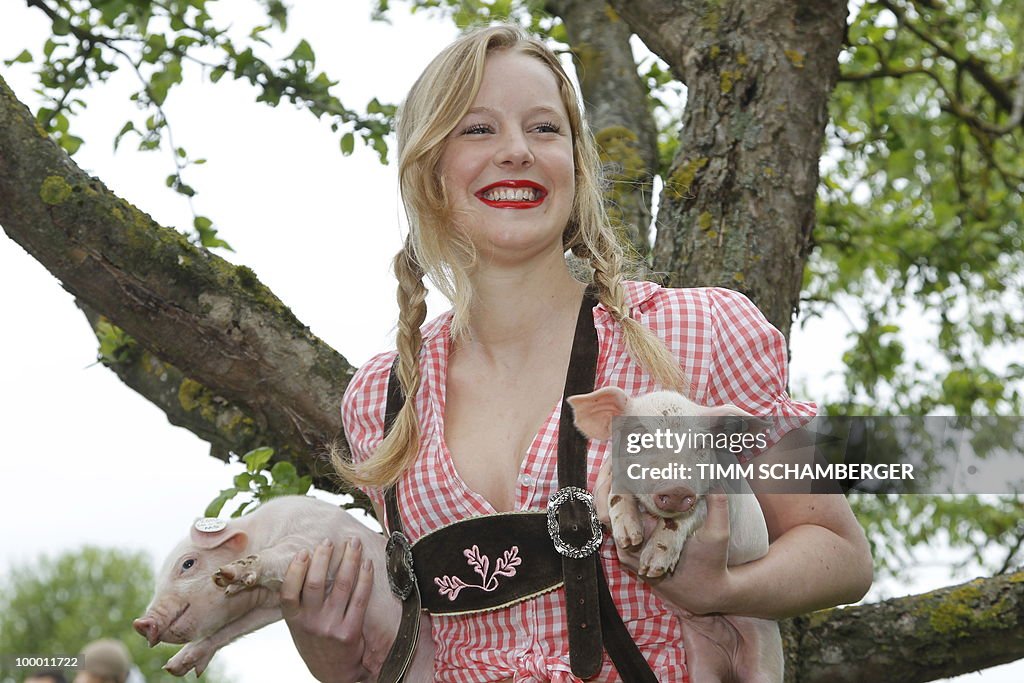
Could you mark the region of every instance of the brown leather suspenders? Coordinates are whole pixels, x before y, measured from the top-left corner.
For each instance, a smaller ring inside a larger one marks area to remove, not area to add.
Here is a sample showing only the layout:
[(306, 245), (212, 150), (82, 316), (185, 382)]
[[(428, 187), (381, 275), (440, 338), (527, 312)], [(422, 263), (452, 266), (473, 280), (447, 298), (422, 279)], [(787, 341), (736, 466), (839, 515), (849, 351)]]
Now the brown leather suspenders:
[[(511, 523), (516, 530), (546, 528), (550, 538), (522, 538), (520, 544), (536, 547), (539, 542), (558, 553), (548, 553), (547, 566), (561, 559), (561, 576), (552, 578), (564, 582), (571, 668), (574, 675), (585, 680), (600, 673), (603, 648), (607, 650), (621, 678), (632, 683), (657, 683), (657, 679), (630, 636), (612, 600), (597, 551), (603, 537), (591, 494), (586, 490), (587, 439), (574, 426), (570, 407), (564, 397), (594, 391), (598, 346), (592, 311), (597, 302), (589, 289), (584, 296), (577, 322), (563, 399), (558, 436), (558, 491), (552, 496), (546, 513), (516, 513), (478, 518), (433, 532), (431, 550), (421, 555), (439, 562), (437, 548), (453, 547), (476, 541), (459, 537), (455, 543), (438, 540), (443, 533), (453, 538), (474, 530), (473, 538), (494, 537), (506, 539)], [(390, 535), (387, 550), (389, 579), (393, 592), (403, 601), (402, 624), (378, 680), (383, 683), (400, 682), (415, 650), (422, 599), (416, 577), (422, 580), (431, 575), (415, 565), (416, 552), (404, 535), (395, 485), (385, 490), (385, 504)], [(404, 400), (393, 368), (389, 382), (384, 431), (389, 431)], [(506, 533), (479, 534), (480, 528), (490, 525)], [(521, 594), (529, 596), (530, 587), (522, 587)], [(460, 551), (458, 561), (466, 562)], [(529, 537), (541, 535), (534, 530)]]

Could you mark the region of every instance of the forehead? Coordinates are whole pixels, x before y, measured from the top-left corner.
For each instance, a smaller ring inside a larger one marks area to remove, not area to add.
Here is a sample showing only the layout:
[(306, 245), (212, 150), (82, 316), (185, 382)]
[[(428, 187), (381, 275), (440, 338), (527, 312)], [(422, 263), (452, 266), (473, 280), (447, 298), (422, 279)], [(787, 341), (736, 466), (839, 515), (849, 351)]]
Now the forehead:
[(540, 107), (551, 109), (563, 116), (567, 115), (557, 78), (548, 65), (537, 58), (518, 50), (507, 49), (495, 51), (488, 55), (485, 61), (483, 77), (479, 90), (471, 105), (471, 109), (519, 110)]

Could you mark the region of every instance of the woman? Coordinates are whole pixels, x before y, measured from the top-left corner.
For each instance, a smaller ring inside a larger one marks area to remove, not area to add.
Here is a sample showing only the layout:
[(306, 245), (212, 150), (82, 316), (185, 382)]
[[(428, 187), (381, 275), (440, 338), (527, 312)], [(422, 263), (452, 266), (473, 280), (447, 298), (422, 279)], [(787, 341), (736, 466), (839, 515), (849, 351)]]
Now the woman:
[[(596, 306), (584, 303), (581, 320), (592, 315), (598, 341), (595, 386), (618, 385), (631, 394), (672, 387), (705, 404), (733, 403), (754, 414), (792, 418), (813, 414), (814, 406), (788, 398), (784, 339), (742, 295), (719, 289), (669, 290), (623, 279), (622, 255), (602, 208), (596, 150), (571, 84), (550, 49), (510, 27), (492, 27), (462, 36), (427, 67), (402, 107), (398, 123), (400, 185), (410, 224), (410, 237), (395, 261), (400, 307), (396, 376), (407, 398), (385, 439), (384, 407), (395, 352), (380, 354), (362, 367), (348, 388), (342, 413), (354, 460), (341, 473), (368, 492), (381, 519), (383, 488), (395, 482), (405, 532), (412, 541), (460, 520), (499, 512), (542, 509), (559, 486), (556, 465), (561, 399), (585, 286), (571, 275), (564, 254), (568, 249), (591, 267)], [(863, 533), (842, 496), (769, 496), (760, 499), (773, 543), (765, 558), (740, 567), (726, 568), (728, 529), (721, 496), (712, 496), (706, 529), (689, 543), (674, 574), (654, 586), (636, 577), (637, 556), (605, 539), (599, 549), (601, 569), (629, 634), (659, 680), (683, 680), (685, 656), (676, 608), (700, 614), (713, 611), (779, 618), (861, 598), (871, 581), (871, 563)], [(572, 680), (567, 623), (564, 587), (496, 610), (432, 618), (438, 681)], [(358, 572), (358, 548), (346, 550), (347, 584), (324, 599), (322, 588), (331, 548), (325, 546), (293, 563), (281, 595), (295, 643), (311, 670), (321, 680), (344, 681), (377, 674), (361, 664), (365, 645), (358, 634), (370, 567)], [(592, 441), (586, 455), (586, 489), (598, 492), (597, 506), (604, 510), (607, 485), (597, 479), (608, 448)], [(453, 310), (423, 327), (426, 274), (453, 303)], [(605, 655), (594, 681), (618, 680), (616, 669)]]

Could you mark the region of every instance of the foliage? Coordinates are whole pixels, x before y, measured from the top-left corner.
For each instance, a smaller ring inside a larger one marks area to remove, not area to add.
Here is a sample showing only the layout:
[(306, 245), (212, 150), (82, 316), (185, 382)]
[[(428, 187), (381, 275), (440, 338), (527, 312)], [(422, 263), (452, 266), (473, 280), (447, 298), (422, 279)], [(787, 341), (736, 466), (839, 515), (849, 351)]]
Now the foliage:
[(283, 495), (306, 495), (312, 484), (312, 477), (308, 475), (299, 477), (295, 465), (286, 461), (279, 461), (270, 466), (274, 451), (271, 447), (256, 448), (242, 456), (242, 460), (246, 465), (245, 471), (235, 476), (232, 487), (222, 490), (208, 506), (204, 514), (210, 517), (217, 517), (226, 503), (238, 495), (248, 496), (230, 516), (240, 517), (250, 505), (262, 503), (272, 498)]
[[(125, 121), (114, 141), (115, 150), (127, 135), (136, 138), (140, 151), (158, 150), (166, 142), (173, 160), (173, 172), (166, 177), (166, 185), (191, 203), (198, 190), (186, 181), (188, 167), (205, 163), (205, 159), (192, 157), (180, 141), (175, 141), (165, 105), (186, 76), (216, 83), (226, 76), (249, 83), (256, 90), (256, 100), (275, 108), (283, 99), (330, 123), (332, 131), (340, 132), (339, 146), (345, 155), (353, 152), (356, 133), (386, 161), (387, 149), (385, 138), (392, 126), (394, 107), (372, 99), (361, 113), (345, 105), (331, 91), (337, 82), (316, 68), (316, 54), (304, 38), (282, 59), (271, 59), (271, 38), (285, 36), (289, 8), (280, 0), (258, 0), (266, 21), (245, 29), (233, 23), (233, 18), (219, 16), (217, 0), (27, 0), (28, 5), (42, 11), (52, 23), (52, 34), (40, 50), (25, 49), (5, 63), (35, 63), (40, 86), (37, 92), (48, 101), (36, 114), (40, 125), (72, 155), (84, 142), (72, 133), (71, 120), (87, 105), (83, 92), (108, 80), (123, 69), (131, 73), (139, 85), (131, 98), (141, 113)], [(202, 246), (231, 248), (219, 237), (213, 221), (193, 210), (193, 239)]]
[[(1024, 58), (1019, 48), (1023, 4), (1015, 0), (984, 0), (960, 3), (884, 0), (862, 4), (850, 25), (850, 44), (841, 57), (842, 76), (832, 101), (832, 119), (815, 237), (818, 247), (807, 273), (805, 296), (815, 315), (838, 301), (855, 302), (865, 313), (844, 358), (847, 395), (832, 409), (910, 414), (1020, 414), (1024, 364), (995, 360), (1000, 354), (1021, 350), (1024, 334), (1022, 300), (1024, 149)], [(909, 355), (900, 340), (925, 329), (932, 342), (927, 354)]]
[[(938, 2), (884, 0), (862, 4), (850, 22), (849, 44), (841, 57), (841, 80), (834, 93), (815, 238), (817, 245), (806, 272), (804, 298), (809, 316), (840, 306), (861, 312), (849, 316), (852, 346), (843, 355), (846, 395), (826, 407), (832, 414), (1021, 414), (1024, 365), (1012, 359), (1024, 345), (1022, 257), (1024, 171), (1022, 111), (1024, 104), (1024, 61), (1019, 44), (1024, 6), (1017, 0)], [(904, 496), (899, 499), (863, 496), (852, 501), (873, 542), (877, 566), (886, 573), (903, 574), (921, 552), (943, 543), (964, 554), (954, 570), (961, 570), (969, 563), (997, 574), (1021, 564), (1021, 501), (1015, 496)]]
[[(128, 647), (135, 664), (149, 683), (169, 683), (177, 679), (160, 668), (177, 651), (178, 646), (163, 644), (151, 649), (143, 638), (133, 631), (131, 621), (144, 613), (152, 593), (154, 582), (149, 560), (143, 553), (85, 546), (81, 550), (64, 553), (54, 559), (44, 556), (34, 563), (12, 568), (0, 593), (0, 650), (4, 655), (0, 660), (0, 683), (14, 683), (25, 672), (10, 669), (13, 655), (58, 656), (75, 656), (88, 642), (103, 637), (120, 639)], [(204, 673), (203, 680), (224, 681), (215, 669)], [(74, 671), (68, 670), (70, 680)]]

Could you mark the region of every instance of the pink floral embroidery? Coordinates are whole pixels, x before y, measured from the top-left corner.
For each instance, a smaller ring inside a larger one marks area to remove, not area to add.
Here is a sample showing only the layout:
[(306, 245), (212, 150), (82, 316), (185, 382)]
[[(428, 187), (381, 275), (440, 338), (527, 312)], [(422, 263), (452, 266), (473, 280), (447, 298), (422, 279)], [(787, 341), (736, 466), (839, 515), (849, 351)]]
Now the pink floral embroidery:
[(519, 566), (522, 561), (518, 554), (518, 546), (513, 546), (504, 552), (502, 556), (496, 560), (493, 573), (488, 575), (490, 564), (489, 558), (480, 554), (479, 547), (475, 543), (472, 547), (463, 551), (468, 563), (483, 579), (482, 584), (468, 584), (456, 576), (435, 577), (434, 581), (439, 588), (440, 595), (448, 597), (453, 602), (464, 588), (478, 588), (488, 592), (492, 592), (498, 588), (498, 576), (514, 577), (516, 573), (515, 567)]

